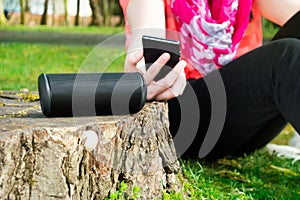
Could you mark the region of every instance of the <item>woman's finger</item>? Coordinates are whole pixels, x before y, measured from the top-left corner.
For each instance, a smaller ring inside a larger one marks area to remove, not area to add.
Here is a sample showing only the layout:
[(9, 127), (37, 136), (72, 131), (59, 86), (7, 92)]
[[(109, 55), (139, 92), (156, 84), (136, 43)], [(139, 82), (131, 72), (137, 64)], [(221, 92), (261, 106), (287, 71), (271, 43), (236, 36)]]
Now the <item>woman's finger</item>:
[(144, 75), (146, 73), (146, 69), (144, 57), (142, 57), (142, 59), (137, 63), (136, 68)]
[(173, 87), (169, 88), (156, 96), (155, 99), (160, 101), (161, 100), (168, 100), (172, 98), (180, 96), (183, 92), (186, 86), (186, 79), (180, 75), (176, 80), (172, 86)]
[(164, 85), (158, 84), (158, 83), (154, 81), (150, 83), (147, 87), (147, 100), (151, 100), (155, 99), (156, 96), (164, 92), (164, 91), (169, 89), (169, 87), (167, 87)]
[(175, 82), (170, 89), (171, 89), (171, 90), (175, 95), (176, 97), (180, 95), (182, 95), (183, 92), (186, 86), (186, 78), (184, 77), (180, 74), (180, 75), (176, 80)]
[(143, 52), (142, 50), (138, 50), (133, 52), (128, 53), (126, 57), (125, 62), (124, 69), (125, 67), (125, 72), (133, 72), (137, 70), (136, 66), (138, 62), (139, 63), (142, 60), (143, 56)]
[(184, 69), (186, 65), (186, 62), (184, 60), (180, 60), (182, 61), (179, 61), (172, 71), (171, 71), (162, 79), (158, 81), (158, 84), (164, 86), (168, 88), (172, 86), (175, 82), (176, 80), (180, 75)]
[(160, 101), (166, 101), (173, 98), (177, 97), (175, 93), (173, 92), (171, 88), (170, 88), (166, 90), (160, 94), (155, 97), (155, 100)]
[(146, 72), (145, 75), (146, 82), (147, 84), (151, 83), (160, 71), (165, 64), (167, 63), (170, 58), (170, 54), (168, 53), (163, 53), (149, 68)]
[(157, 82), (152, 82), (148, 85), (147, 89), (148, 89), (147, 95), (147, 99), (149, 100), (153, 99), (160, 100), (167, 100), (178, 96), (181, 95), (186, 85), (186, 80), (184, 70), (186, 63), (185, 61), (180, 61), (172, 71), (172, 74), (171, 72), (164, 78)]

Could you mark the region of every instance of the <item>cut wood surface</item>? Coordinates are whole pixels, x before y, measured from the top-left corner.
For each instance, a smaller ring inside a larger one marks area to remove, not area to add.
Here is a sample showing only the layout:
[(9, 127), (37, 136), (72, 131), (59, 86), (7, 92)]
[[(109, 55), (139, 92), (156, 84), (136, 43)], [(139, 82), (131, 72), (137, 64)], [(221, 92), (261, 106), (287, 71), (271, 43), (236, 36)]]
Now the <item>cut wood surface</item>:
[(127, 192), (130, 197), (133, 186), (140, 187), (141, 199), (161, 199), (163, 192), (180, 189), (182, 185), (180, 165), (177, 159), (173, 141), (168, 129), (168, 115), (167, 104), (162, 102), (147, 103), (139, 113), (132, 115), (118, 116), (67, 118), (46, 118), (42, 113), (38, 101), (33, 102), (35, 93), (7, 91), (1, 91), (0, 96), (0, 199), (102, 199), (119, 190), (120, 184), (123, 180), (128, 186)]

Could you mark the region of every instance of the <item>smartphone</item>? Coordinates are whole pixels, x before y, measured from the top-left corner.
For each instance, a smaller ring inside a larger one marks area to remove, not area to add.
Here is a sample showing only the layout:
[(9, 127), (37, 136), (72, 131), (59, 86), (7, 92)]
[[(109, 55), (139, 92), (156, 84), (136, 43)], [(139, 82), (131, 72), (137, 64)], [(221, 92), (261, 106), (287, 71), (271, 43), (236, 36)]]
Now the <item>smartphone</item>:
[(179, 61), (180, 59), (180, 42), (175, 40), (172, 40), (161, 38), (149, 36), (144, 35), (143, 37), (142, 35), (142, 40), (144, 55), (145, 62), (146, 66), (146, 70), (164, 53), (166, 52), (170, 54), (170, 59), (155, 78), (154, 80), (156, 81), (161, 79), (166, 76)]

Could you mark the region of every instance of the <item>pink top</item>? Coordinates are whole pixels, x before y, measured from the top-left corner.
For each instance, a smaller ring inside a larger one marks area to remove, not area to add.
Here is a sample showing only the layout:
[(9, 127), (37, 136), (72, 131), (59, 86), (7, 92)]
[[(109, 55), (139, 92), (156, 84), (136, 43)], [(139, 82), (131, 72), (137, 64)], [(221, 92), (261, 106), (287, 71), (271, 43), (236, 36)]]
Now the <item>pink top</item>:
[[(215, 0), (217, 4), (222, 4), (225, 9), (219, 10), (220, 6), (217, 7), (204, 0), (187, 0), (187, 2), (179, 0), (163, 0), (165, 5), (166, 27), (167, 30), (175, 30), (188, 37), (181, 37), (182, 59), (187, 60), (188, 64), (185, 70), (187, 78), (199, 78), (207, 74), (212, 70), (220, 67), (230, 61), (230, 59), (224, 63), (224, 58), (235, 58), (261, 45), (262, 43), (262, 36), (261, 19), (259, 11), (257, 8), (255, 0), (252, 5), (252, 18), (246, 31), (247, 23), (242, 25), (243, 18), (247, 17), (247, 8), (251, 7), (250, 0), (247, 6), (244, 0), (236, 1), (238, 0)], [(232, 33), (232, 35), (229, 34), (230, 45), (224, 47), (224, 42), (228, 41), (228, 37), (223, 40), (212, 40), (209, 34), (210, 31), (220, 30), (220, 28), (224, 28), (225, 35), (229, 35), (226, 33)], [(126, 47), (128, 47), (131, 35), (130, 31), (130, 27), (127, 20), (126, 11), (129, 0), (120, 0), (120, 4), (124, 11), (126, 38)], [(234, 27), (236, 31), (233, 33), (229, 31), (233, 28), (229, 25), (234, 24), (239, 24), (239, 28)], [(208, 44), (200, 42), (200, 39), (209, 41), (214, 47), (210, 46), (208, 52)], [(169, 35), (167, 31), (167, 38), (172, 39), (179, 39), (173, 35)], [(208, 17), (201, 12), (206, 9), (209, 13)], [(214, 17), (223, 20), (221, 24)], [(237, 4), (235, 11), (234, 9), (233, 2)], [(231, 5), (226, 8), (224, 2)], [(195, 21), (193, 29), (190, 27), (194, 24), (190, 23)], [(197, 38), (197, 34), (201, 36), (201, 39)], [(197, 7), (191, 4), (196, 2)], [(239, 12), (244, 5), (244, 10)], [(229, 23), (224, 23), (227, 19)], [(189, 40), (193, 40), (191, 45)], [(192, 31), (196, 28), (197, 32)], [(201, 54), (200, 50), (205, 52)], [(178, 16), (175, 19), (174, 15)], [(204, 54), (207, 58), (203, 57)], [(201, 34), (196, 33), (201, 32)], [(241, 41), (239, 40), (243, 37)]]

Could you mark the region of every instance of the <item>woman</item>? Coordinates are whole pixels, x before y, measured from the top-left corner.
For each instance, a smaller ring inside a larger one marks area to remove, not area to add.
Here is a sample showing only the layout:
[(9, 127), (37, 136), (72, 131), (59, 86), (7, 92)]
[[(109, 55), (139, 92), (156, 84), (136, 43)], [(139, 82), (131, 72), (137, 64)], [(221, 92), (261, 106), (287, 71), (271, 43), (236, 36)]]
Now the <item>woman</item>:
[[(179, 155), (196, 156), (209, 159), (215, 159), (230, 155), (239, 155), (250, 152), (265, 145), (270, 141), (283, 129), (287, 122), (291, 123), (299, 133), (300, 129), (300, 40), (291, 38), (280, 39), (286, 37), (300, 37), (299, 25), (300, 21), (300, 1), (292, 0), (281, 1), (271, 0), (215, 0), (211, 1), (203, 0), (119, 0), (123, 9), (126, 22), (128, 52), (125, 63), (125, 72), (139, 71), (144, 75), (147, 85), (147, 100), (168, 100), (169, 106), (170, 130), (173, 136)], [(154, 78), (162, 67), (168, 60), (170, 55), (164, 54), (146, 71), (141, 68), (143, 54), (140, 50), (142, 34), (181, 40), (182, 59), (166, 77), (156, 82)], [(260, 47), (262, 42), (260, 18), (261, 14), (268, 19), (280, 25), (284, 25), (273, 41)]]

